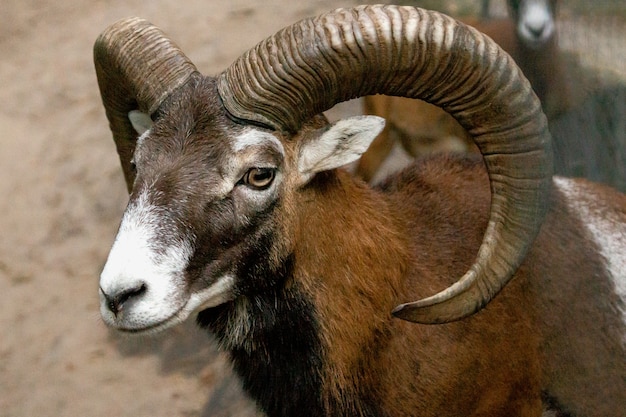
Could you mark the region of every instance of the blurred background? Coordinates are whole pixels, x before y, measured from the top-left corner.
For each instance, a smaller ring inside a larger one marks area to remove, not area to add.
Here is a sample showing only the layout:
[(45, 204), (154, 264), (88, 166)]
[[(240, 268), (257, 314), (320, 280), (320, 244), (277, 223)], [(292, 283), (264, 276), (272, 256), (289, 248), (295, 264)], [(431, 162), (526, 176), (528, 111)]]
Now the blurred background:
[[(97, 291), (98, 276), (116, 232), (127, 197), (115, 149), (100, 100), (92, 62), (92, 45), (98, 34), (112, 22), (133, 14), (150, 20), (172, 37), (204, 74), (217, 74), (248, 48), (291, 22), (338, 7), (357, 5), (356, 1), (311, 0), (304, 2), (281, 0), (250, 1), (234, 0), (143, 1), (133, 0), (3, 0), (0, 15), (0, 417), (63, 416), (123, 417), (130, 416), (253, 416), (254, 408), (241, 393), (223, 354), (217, 352), (212, 340), (189, 323), (153, 338), (123, 338), (109, 331), (100, 320)], [(557, 172), (573, 176), (585, 176), (626, 191), (626, 5), (623, 0), (560, 0), (556, 16), (558, 47), (548, 54), (551, 62), (559, 62), (558, 78), (568, 89), (568, 98), (555, 103), (565, 107), (549, 120), (555, 143)], [(401, 3), (438, 9), (457, 17), (487, 19), (507, 17), (505, 0), (401, 1)], [(362, 100), (353, 100), (327, 112), (330, 119), (363, 112)], [(387, 163), (398, 167), (408, 160), (402, 150), (390, 154)]]

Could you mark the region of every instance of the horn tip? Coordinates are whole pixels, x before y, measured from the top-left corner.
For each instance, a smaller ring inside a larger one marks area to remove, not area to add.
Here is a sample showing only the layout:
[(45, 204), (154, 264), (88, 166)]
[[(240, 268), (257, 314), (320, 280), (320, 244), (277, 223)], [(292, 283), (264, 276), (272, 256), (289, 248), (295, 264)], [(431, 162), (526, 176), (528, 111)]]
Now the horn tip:
[(391, 312), (392, 316), (410, 322), (422, 324), (440, 324), (450, 321), (438, 316), (433, 316), (430, 312), (431, 310), (417, 304), (420, 302), (413, 302), (411, 303), (404, 303), (397, 306)]

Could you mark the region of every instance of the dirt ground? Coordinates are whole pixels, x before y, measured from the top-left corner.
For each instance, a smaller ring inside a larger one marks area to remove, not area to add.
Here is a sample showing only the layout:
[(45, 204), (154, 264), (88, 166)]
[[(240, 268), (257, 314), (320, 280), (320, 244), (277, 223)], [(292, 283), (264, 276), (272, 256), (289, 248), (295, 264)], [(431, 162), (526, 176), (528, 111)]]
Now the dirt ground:
[[(110, 249), (127, 197), (116, 153), (100, 100), (92, 60), (92, 44), (104, 27), (125, 16), (136, 15), (154, 22), (176, 40), (204, 74), (217, 74), (246, 49), (290, 22), (343, 5), (355, 5), (352, 1), (321, 0), (302, 2), (279, 0), (250, 1), (216, 0), (160, 1), (116, 0), (3, 0), (0, 13), (0, 214), (0, 417), (59, 416), (123, 417), (128, 416), (179, 416), (218, 415), (204, 409), (211, 398), (232, 415), (251, 415), (225, 400), (238, 396), (222, 398), (229, 387), (220, 385), (229, 370), (206, 336), (189, 324), (154, 339), (122, 339), (108, 331), (99, 317), (97, 289), (98, 275)], [(212, 397), (217, 386), (220, 396)]]
[[(310, 0), (303, 2), (284, 0), (192, 0), (182, 1), (96, 0), (2, 0), (0, 12), (0, 417), (63, 416), (119, 417), (132, 416), (251, 416), (252, 409), (237, 390), (223, 355), (217, 353), (209, 337), (188, 324), (151, 339), (124, 339), (108, 331), (99, 316), (97, 286), (99, 274), (114, 237), (127, 197), (116, 152), (101, 105), (92, 62), (92, 45), (98, 34), (109, 24), (130, 14), (147, 18), (173, 37), (204, 74), (217, 74), (245, 50), (284, 26), (299, 19), (338, 7), (356, 5), (353, 0)], [(358, 112), (357, 103), (337, 111)]]

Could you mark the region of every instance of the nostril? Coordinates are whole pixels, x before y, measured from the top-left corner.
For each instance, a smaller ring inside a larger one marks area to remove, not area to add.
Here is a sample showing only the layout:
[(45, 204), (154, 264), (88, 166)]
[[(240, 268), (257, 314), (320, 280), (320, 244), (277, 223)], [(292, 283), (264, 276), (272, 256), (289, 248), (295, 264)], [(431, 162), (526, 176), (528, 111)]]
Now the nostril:
[(530, 33), (536, 38), (537, 38), (541, 37), (547, 25), (543, 24), (535, 25), (527, 24), (526, 26)]
[(140, 296), (147, 291), (146, 284), (143, 283), (131, 288), (121, 290), (120, 292), (113, 294), (107, 294), (101, 287), (101, 291), (105, 298), (108, 308), (112, 313), (116, 315), (122, 310), (125, 303), (132, 298), (136, 298)]

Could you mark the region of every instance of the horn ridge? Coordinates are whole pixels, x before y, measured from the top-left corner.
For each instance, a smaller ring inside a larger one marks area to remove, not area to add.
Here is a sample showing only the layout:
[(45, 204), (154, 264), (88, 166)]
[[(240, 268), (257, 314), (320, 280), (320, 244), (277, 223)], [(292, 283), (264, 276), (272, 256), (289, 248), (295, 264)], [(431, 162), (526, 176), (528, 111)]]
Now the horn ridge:
[[(485, 35), (442, 14), (411, 7), (393, 6), (360, 6), (352, 9), (339, 9), (318, 17), (304, 20), (282, 30), (245, 54), (218, 77), (218, 88), (226, 108), (234, 117), (268, 125), (277, 130), (296, 132), (306, 120), (342, 101), (360, 96), (379, 93), (422, 99), (444, 108), (471, 134), (482, 153), (489, 174), (492, 197), (490, 219), (474, 265), (456, 284), (429, 298), (400, 306), (393, 313), (404, 319), (426, 323), (436, 323), (457, 320), (475, 312), (488, 303), (512, 277), (538, 232), (545, 213), (552, 170), (551, 140), (540, 104), (529, 84), (511, 58)], [(267, 45), (272, 45), (270, 57), (251, 60), (269, 49)], [(270, 65), (272, 69), (263, 71), (255, 69), (255, 65)], [(254, 79), (265, 72), (272, 75), (261, 80)]]
[(94, 45), (94, 63), (102, 100), (121, 162), (128, 190), (131, 190), (135, 175), (130, 163), (134, 151), (136, 134), (128, 119), (128, 112), (137, 109), (152, 115), (172, 92), (188, 81), (192, 74), (197, 73), (196, 68), (174, 43), (165, 36), (162, 31), (143, 19), (132, 17), (118, 21), (107, 28), (97, 39)]

